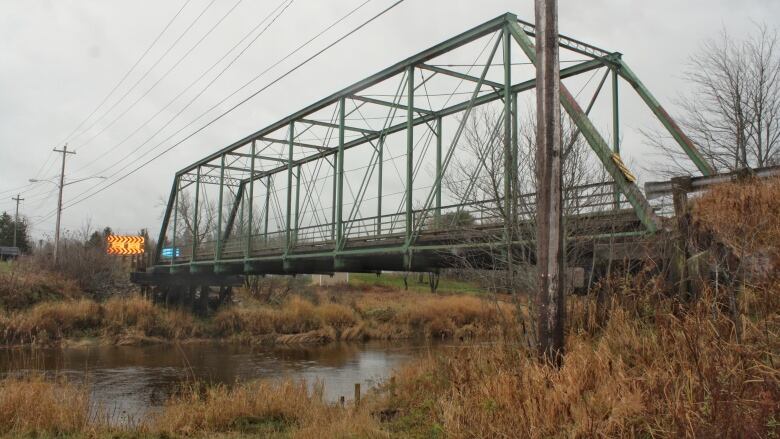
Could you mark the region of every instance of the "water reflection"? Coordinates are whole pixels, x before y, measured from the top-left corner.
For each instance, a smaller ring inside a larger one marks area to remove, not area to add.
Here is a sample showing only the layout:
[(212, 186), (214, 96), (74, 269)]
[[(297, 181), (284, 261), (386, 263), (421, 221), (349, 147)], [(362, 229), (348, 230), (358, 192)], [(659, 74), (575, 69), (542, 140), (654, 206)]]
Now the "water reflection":
[(295, 346), (261, 347), (214, 343), (202, 343), (179, 345), (123, 346), (93, 346), (50, 349), (0, 349), (0, 369), (4, 374), (36, 371), (64, 376), (74, 382), (88, 382), (96, 406), (108, 411), (112, 422), (130, 422), (141, 418), (151, 410), (159, 406), (185, 382), (193, 380), (227, 384), (261, 378), (286, 378), (305, 379), (311, 384), (318, 380), (324, 384), (326, 398), (333, 402), (343, 395), (351, 398), (355, 382), (365, 389), (386, 378), (393, 368), (413, 357), (441, 347), (409, 342), (404, 343), (371, 342), (367, 343), (335, 343), (322, 346)]

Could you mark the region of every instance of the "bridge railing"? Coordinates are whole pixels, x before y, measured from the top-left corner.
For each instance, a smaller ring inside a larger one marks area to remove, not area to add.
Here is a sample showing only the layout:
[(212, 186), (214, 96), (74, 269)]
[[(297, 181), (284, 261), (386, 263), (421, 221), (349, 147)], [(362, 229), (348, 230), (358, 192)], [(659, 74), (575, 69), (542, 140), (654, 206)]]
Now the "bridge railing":
[[(221, 254), (222, 259), (234, 260), (252, 256), (281, 254), (292, 251), (319, 251), (335, 249), (336, 225), (331, 222), (300, 227), (289, 232), (282, 230), (264, 233), (243, 234), (235, 230), (226, 242), (222, 243)], [(430, 234), (449, 233), (468, 230), (478, 230), (490, 234), (489, 230), (498, 230), (504, 227), (503, 197), (464, 203), (451, 204), (432, 209), (419, 209), (412, 212), (413, 229), (419, 234)], [(342, 222), (346, 247), (351, 243), (386, 240), (404, 241), (407, 232), (405, 211), (378, 216), (364, 217)], [(566, 189), (564, 201), (566, 214), (574, 217), (619, 209), (624, 205), (611, 182), (600, 182)], [(528, 193), (516, 197), (515, 223), (519, 225), (533, 223), (536, 206), (536, 193)], [(215, 260), (217, 249), (217, 240), (200, 240), (194, 255), (194, 261)], [(174, 263), (185, 263), (192, 260), (192, 245), (184, 245)]]

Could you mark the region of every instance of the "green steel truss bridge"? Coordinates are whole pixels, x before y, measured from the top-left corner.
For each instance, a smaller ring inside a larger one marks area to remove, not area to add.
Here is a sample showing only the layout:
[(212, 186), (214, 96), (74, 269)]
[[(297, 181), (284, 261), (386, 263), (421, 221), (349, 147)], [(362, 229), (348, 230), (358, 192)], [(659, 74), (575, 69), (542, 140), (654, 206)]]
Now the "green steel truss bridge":
[[(389, 270), (430, 272), (453, 265), (453, 257), (486, 250), (526, 252), (533, 260), (533, 134), (535, 79), (534, 26), (507, 13), (408, 58), (233, 143), (175, 173), (153, 261), (146, 273), (136, 273), (135, 282), (150, 284), (195, 283), (215, 285), (230, 275), (328, 273), (339, 271), (374, 272)], [(583, 144), (571, 175), (588, 175), (565, 184), (566, 234), (573, 243), (607, 237), (632, 240), (664, 230), (661, 207), (651, 205), (620, 158), (618, 83), (626, 81), (705, 177), (712, 174), (712, 170), (692, 143), (618, 54), (560, 35), (561, 103), (564, 110), (565, 148)], [(613, 90), (602, 105), (596, 105), (602, 89)], [(576, 171), (589, 162), (591, 173)], [(595, 124), (608, 129), (606, 136)]]

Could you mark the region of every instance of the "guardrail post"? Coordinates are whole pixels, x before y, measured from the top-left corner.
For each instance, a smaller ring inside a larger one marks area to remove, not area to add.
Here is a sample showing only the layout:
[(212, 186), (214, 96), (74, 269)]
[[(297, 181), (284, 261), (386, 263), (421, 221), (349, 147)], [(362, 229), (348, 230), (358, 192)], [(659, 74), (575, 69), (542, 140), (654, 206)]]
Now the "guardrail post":
[(682, 177), (676, 177), (671, 179), (672, 186), (673, 200), (677, 230), (674, 248), (674, 253), (672, 258), (673, 266), (671, 271), (674, 283), (677, 287), (678, 294), (681, 301), (687, 301), (690, 297), (689, 281), (687, 272), (689, 225), (688, 210), (688, 200), (687, 195), (692, 188), (691, 177), (684, 176)]

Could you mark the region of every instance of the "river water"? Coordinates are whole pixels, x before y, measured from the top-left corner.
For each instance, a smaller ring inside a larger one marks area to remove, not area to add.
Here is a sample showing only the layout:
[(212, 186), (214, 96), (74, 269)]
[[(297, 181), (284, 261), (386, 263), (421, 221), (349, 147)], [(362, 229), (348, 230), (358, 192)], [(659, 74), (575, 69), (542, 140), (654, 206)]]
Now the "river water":
[(118, 346), (93, 346), (43, 349), (0, 349), (0, 369), (4, 373), (42, 372), (51, 376), (63, 376), (72, 382), (89, 384), (93, 406), (108, 414), (111, 423), (134, 423), (159, 406), (184, 383), (195, 381), (230, 384), (261, 378), (279, 379), (283, 378), (304, 379), (311, 384), (318, 380), (324, 384), (325, 397), (334, 402), (342, 395), (349, 399), (354, 395), (354, 383), (361, 383), (361, 389), (367, 389), (387, 378), (392, 371), (406, 361), (443, 347), (412, 342), (399, 342), (335, 343), (315, 346), (288, 346), (264, 347), (205, 342), (180, 345)]

